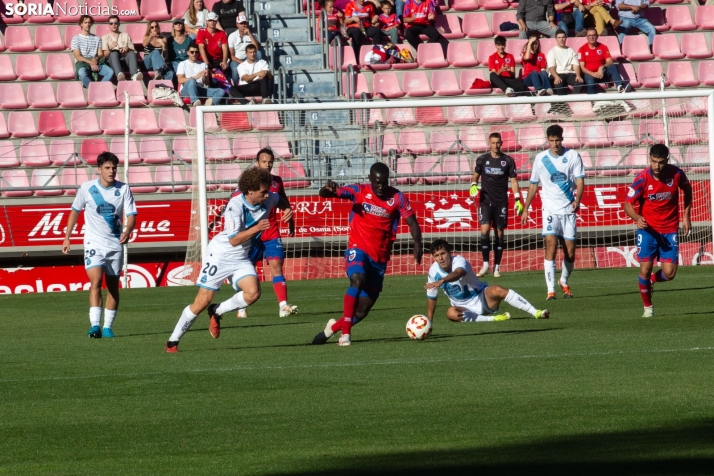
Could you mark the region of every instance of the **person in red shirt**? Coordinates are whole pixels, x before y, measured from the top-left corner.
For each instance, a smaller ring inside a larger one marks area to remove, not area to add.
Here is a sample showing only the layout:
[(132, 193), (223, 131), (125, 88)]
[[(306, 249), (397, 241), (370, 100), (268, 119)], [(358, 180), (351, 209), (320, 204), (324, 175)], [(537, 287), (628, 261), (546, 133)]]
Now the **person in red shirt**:
[(528, 43), (524, 46), (522, 54), (522, 68), (521, 73), (524, 85), (534, 87), (538, 96), (553, 94), (547, 71), (547, 61), (545, 56), (540, 50), (540, 45), (537, 32), (529, 38)]
[(586, 86), (588, 94), (597, 94), (596, 84), (605, 83), (614, 83), (621, 94), (632, 90), (628, 80), (622, 79), (617, 68), (613, 63), (609, 50), (607, 46), (597, 41), (599, 36), (595, 28), (587, 28), (587, 43), (578, 50), (578, 59)]
[(373, 45), (379, 45), (381, 38), (381, 30), (377, 27), (372, 25), (372, 19), (376, 14), (376, 9), (374, 4), (363, 0), (350, 0), (344, 12), (345, 17), (344, 22), (346, 26), (347, 34), (350, 39), (355, 56), (358, 63), (363, 59), (359, 57), (362, 41), (365, 36), (370, 38)]
[(376, 17), (374, 17), (372, 21), (373, 25), (379, 27), (382, 33), (390, 38), (390, 42), (395, 45), (399, 43), (398, 30), (401, 23), (395, 12), (393, 14), (393, 4), (388, 0), (383, 0), (381, 6), (382, 14)]
[(513, 55), (505, 52), (506, 46), (506, 38), (499, 35), (494, 41), (496, 52), (489, 57), (488, 65), (490, 73), (490, 81), (493, 86), (502, 89), (508, 97), (530, 95), (524, 83), (515, 77), (515, 59)]
[(405, 25), (405, 39), (416, 51), (421, 43), (420, 34), (427, 35), (429, 43), (441, 43), (444, 48), (445, 39), (433, 25), (436, 15), (436, 7), (435, 2), (428, 0), (406, 0), (403, 11), (403, 21)]
[(328, 40), (328, 44), (331, 44), (336, 37), (341, 36), (341, 26), (344, 20), (344, 13), (334, 6), (334, 0), (325, 0), (323, 8), (327, 16)]
[[(640, 264), (640, 271), (638, 280), (640, 291), (644, 306), (644, 317), (653, 317), (652, 295), (653, 283), (674, 280), (678, 265), (679, 189), (684, 195), (684, 212), (682, 223), (685, 237), (691, 232), (690, 214), (692, 203), (692, 188), (684, 172), (676, 166), (669, 164), (669, 148), (662, 144), (656, 144), (651, 147), (649, 155), (649, 166), (638, 174), (629, 188), (623, 210), (635, 221), (637, 228), (636, 240), (637, 248), (637, 257)], [(662, 267), (659, 271), (651, 273), (656, 259), (660, 261)]]
[(225, 32), (217, 29), (218, 15), (212, 12), (207, 15), (207, 27), (198, 31), (196, 38), (196, 45), (198, 46), (202, 60), (208, 65), (209, 69), (219, 68), (225, 72), (227, 71), (227, 77), (231, 76), (228, 66), (229, 53), (228, 44), (228, 39)]
[(416, 263), (420, 264), (423, 253), (421, 229), (407, 198), (398, 190), (389, 186), (389, 169), (384, 163), (378, 162), (371, 166), (369, 176), (369, 184), (355, 184), (338, 187), (335, 182), (329, 181), (319, 192), (320, 197), (350, 200), (354, 203), (349, 218), (350, 230), (348, 240), (348, 247), (345, 253), (346, 271), (350, 281), (350, 285), (344, 297), (342, 318), (337, 321), (330, 318), (324, 330), (315, 336), (312, 345), (322, 345), (338, 331), (342, 333), (338, 343), (341, 346), (351, 345), (351, 326), (366, 317), (379, 296), (400, 219), (405, 219), (414, 243), (413, 253)]

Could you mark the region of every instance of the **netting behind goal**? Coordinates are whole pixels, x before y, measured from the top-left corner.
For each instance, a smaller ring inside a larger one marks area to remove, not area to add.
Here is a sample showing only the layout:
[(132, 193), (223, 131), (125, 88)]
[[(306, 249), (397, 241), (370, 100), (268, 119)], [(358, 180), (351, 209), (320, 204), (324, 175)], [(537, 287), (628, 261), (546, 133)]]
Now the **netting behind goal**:
[[(296, 235), (288, 238), (286, 226), (282, 231), (287, 250), (286, 275), (290, 279), (341, 276), (351, 203), (343, 200), (323, 201), (316, 192), (329, 178), (341, 184), (366, 182), (370, 166), (378, 160), (390, 166), (393, 185), (404, 191), (416, 212), (427, 244), (439, 236), (454, 242), (457, 251), (466, 254), (480, 266), (478, 204), (468, 193), (476, 157), (488, 151), (488, 134), (501, 132), (504, 150), (516, 161), (521, 192), (525, 196), (535, 155), (547, 147), (546, 128), (555, 122), (564, 128), (564, 146), (578, 150), (586, 166), (586, 187), (578, 220), (578, 268), (636, 266), (634, 225), (621, 207), (634, 175), (648, 165), (648, 148), (656, 142), (670, 146), (672, 163), (682, 167), (693, 184), (694, 200), (692, 212), (693, 234), (679, 237), (683, 265), (711, 264), (714, 260), (712, 253), (712, 221), (707, 97), (672, 97), (663, 92), (661, 98), (643, 95), (600, 95), (596, 101), (552, 103), (542, 98), (501, 98), (442, 100), (350, 102), (323, 104), (290, 104), (282, 111), (276, 106), (234, 106), (204, 114), (205, 130), (191, 130), (188, 140), (195, 148), (198, 134), (205, 139), (206, 204), (207, 239), (221, 230), (220, 210), (235, 187), (241, 171), (251, 166), (260, 147), (270, 147), (277, 157), (273, 172), (283, 178), (296, 216)], [(502, 271), (536, 270), (542, 267), (540, 199), (535, 198), (528, 225), (522, 225), (511, 209), (506, 234), (506, 248), (501, 265)], [(411, 257), (411, 238), (405, 223), (401, 222), (390, 274), (424, 274), (431, 259), (418, 267)], [(194, 202), (192, 230), (194, 234), (188, 248), (187, 261), (197, 271), (201, 261), (201, 214), (198, 172), (201, 160), (193, 161)]]

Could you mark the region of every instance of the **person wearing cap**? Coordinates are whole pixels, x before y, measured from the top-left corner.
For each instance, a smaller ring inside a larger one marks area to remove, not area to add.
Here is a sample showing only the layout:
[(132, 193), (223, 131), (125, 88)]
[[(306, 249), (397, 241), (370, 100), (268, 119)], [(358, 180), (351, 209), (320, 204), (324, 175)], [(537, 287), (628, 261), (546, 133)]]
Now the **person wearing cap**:
[(177, 81), (180, 86), (180, 96), (184, 98), (188, 98), (193, 106), (201, 105), (200, 97), (207, 97), (205, 105), (219, 104), (222, 100), (226, 93), (222, 88), (215, 88), (209, 87), (211, 83), (211, 74), (205, 63), (200, 60), (199, 51), (197, 45), (191, 44), (187, 50), (188, 60), (181, 62), (178, 66), (176, 71), (177, 75)]
[(217, 29), (219, 17), (216, 13), (210, 12), (207, 16), (207, 27), (198, 31), (196, 39), (196, 43), (200, 52), (201, 59), (208, 65), (209, 69), (219, 68), (225, 72), (229, 71), (228, 66), (229, 51), (228, 48), (228, 39), (225, 32)]
[(206, 28), (207, 24), (206, 20), (209, 13), (209, 10), (205, 8), (203, 0), (191, 0), (189, 4), (188, 8), (183, 17), (186, 31), (194, 40), (199, 29)]
[(138, 70), (137, 56), (133, 42), (127, 33), (120, 32), (120, 18), (116, 15), (111, 15), (108, 20), (110, 27), (110, 32), (102, 36), (102, 52), (113, 71), (118, 81), (126, 80), (122, 68), (121, 61), (125, 62), (129, 70), (132, 80), (141, 80), (143, 76)]
[(225, 31), (227, 36), (237, 30), (236, 26), (237, 18), (241, 15), (246, 15), (245, 7), (241, 0), (220, 0), (213, 4), (212, 12), (217, 15), (219, 20), (218, 29)]
[(177, 71), (179, 64), (183, 61), (188, 60), (187, 50), (190, 45), (193, 44), (193, 39), (190, 35), (186, 35), (185, 22), (183, 18), (177, 18), (173, 20), (172, 36), (169, 40), (169, 60), (174, 71)]
[[(246, 55), (245, 50), (248, 44), (252, 44), (258, 49), (261, 47), (250, 30), (247, 17), (244, 15), (239, 15), (237, 19), (238, 30), (232, 33), (228, 38), (228, 46), (230, 54), (230, 67), (234, 86), (239, 84), (239, 79), (237, 71), (238, 65), (246, 60)], [(262, 56), (258, 50), (257, 55), (258, 60), (262, 59)]]
[(269, 99), (271, 97), (274, 83), (273, 76), (270, 72), (268, 63), (264, 60), (257, 60), (257, 49), (255, 45), (251, 44), (246, 46), (246, 60), (238, 65), (237, 72), (238, 81), (236, 86), (231, 87), (229, 93), (232, 98), (237, 99), (242, 105), (246, 103), (245, 97), (250, 96), (259, 96), (263, 98), (263, 103), (267, 104), (273, 101)]

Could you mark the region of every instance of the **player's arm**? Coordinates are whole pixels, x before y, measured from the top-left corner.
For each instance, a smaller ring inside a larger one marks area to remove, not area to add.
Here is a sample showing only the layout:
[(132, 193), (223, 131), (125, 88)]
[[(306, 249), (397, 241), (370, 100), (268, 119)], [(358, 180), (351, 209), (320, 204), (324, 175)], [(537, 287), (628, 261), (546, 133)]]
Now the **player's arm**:
[(580, 177), (576, 179), (576, 195), (575, 200), (572, 205), (573, 207), (573, 212), (577, 212), (579, 209), (584, 191), (584, 178)]
[[(292, 222), (293, 217), (293, 213), (286, 195), (285, 195), (283, 191), (283, 194), (279, 194), (279, 200), (277, 204), (277, 208), (283, 211), (281, 221), (284, 223)], [(294, 233), (294, 223), (292, 227), (293, 229), (293, 235)]]
[(420, 264), (423, 254), (422, 235), (421, 230), (415, 215), (411, 215), (405, 219), (405, 220), (410, 229), (410, 233), (413, 239), (414, 243), (414, 248), (413, 252), (414, 258), (417, 264)]
[(683, 225), (684, 231), (687, 236), (691, 233), (691, 227), (690, 214), (693, 200), (692, 185), (688, 182), (679, 186), (684, 194), (684, 208)]
[[(286, 219), (284, 214), (283, 217), (283, 222), (287, 221), (289, 229), (289, 236), (295, 236), (295, 224), (294, 219), (293, 212), (289, 204), (289, 200), (285, 192), (284, 188), (281, 187), (278, 193), (282, 199), (284, 199), (290, 209), (290, 216)], [(280, 202), (278, 206), (280, 209)]]
[(523, 212), (521, 216), (521, 221), (523, 225), (527, 224), (528, 219), (528, 215), (529, 209), (537, 191), (538, 187), (538, 183), (531, 183), (529, 186), (526, 201)]
[(433, 317), (436, 309), (437, 302), (437, 298), (427, 297), (427, 318), (431, 321), (433, 321)]
[(626, 214), (635, 221), (636, 224), (639, 229), (647, 229), (648, 225), (644, 217), (638, 214), (630, 201), (625, 201), (623, 207)]
[(63, 244), (62, 249), (63, 254), (68, 254), (70, 250), (70, 237), (73, 230), (77, 222), (79, 216), (79, 212), (73, 209), (70, 212), (67, 225), (65, 237)]
[(444, 277), (439, 280), (432, 282), (428, 283), (424, 288), (428, 290), (440, 287), (446, 283), (457, 281), (466, 275), (466, 269), (459, 267)]
[(124, 244), (128, 243), (134, 229), (136, 221), (136, 214), (131, 214), (125, 217), (127, 222), (126, 228), (120, 236), (119, 241), (120, 244)]
[(239, 245), (250, 240), (256, 235), (261, 232), (266, 230), (270, 227), (270, 223), (268, 219), (263, 219), (258, 222), (249, 228), (243, 231), (237, 233), (229, 238), (229, 243), (234, 247)]
[(319, 190), (319, 196), (322, 198), (340, 198), (338, 194), (337, 195), (338, 184), (332, 180), (328, 180), (324, 186)]
[(511, 177), (510, 180), (515, 203), (515, 210), (518, 215), (522, 214), (524, 209), (523, 200), (521, 196), (520, 189), (518, 181), (516, 177)]

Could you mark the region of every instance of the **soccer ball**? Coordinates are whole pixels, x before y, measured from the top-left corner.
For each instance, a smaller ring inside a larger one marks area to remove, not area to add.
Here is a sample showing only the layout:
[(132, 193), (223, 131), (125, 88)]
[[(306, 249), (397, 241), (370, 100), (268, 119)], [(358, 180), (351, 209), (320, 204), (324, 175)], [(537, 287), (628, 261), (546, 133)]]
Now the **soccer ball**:
[(406, 334), (413, 340), (424, 340), (431, 334), (432, 328), (432, 323), (425, 315), (413, 315), (408, 321), (406, 327)]

